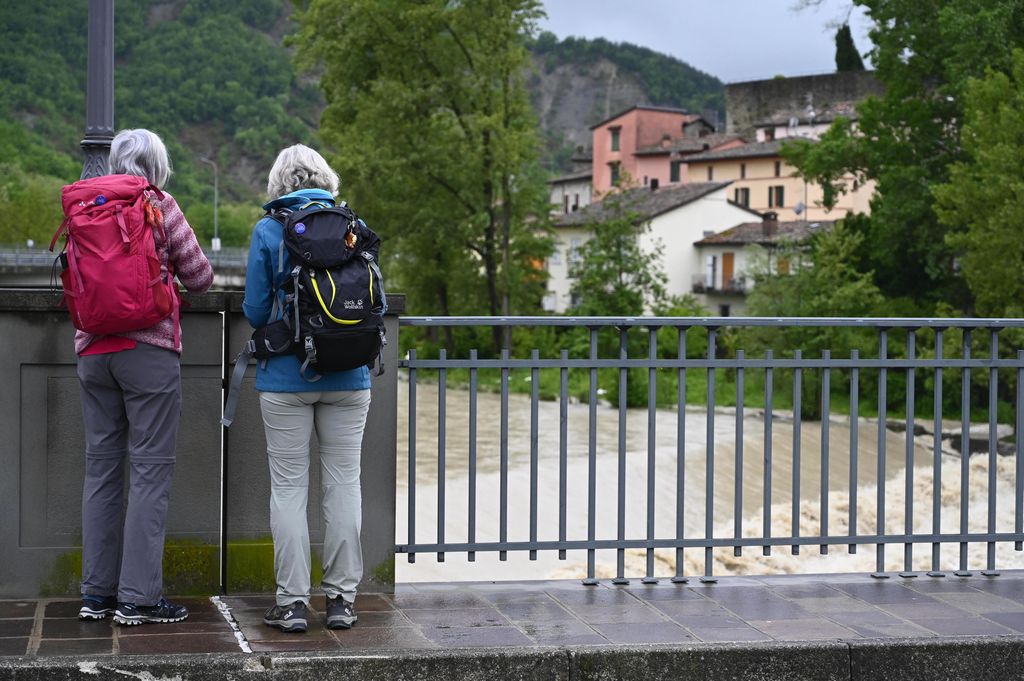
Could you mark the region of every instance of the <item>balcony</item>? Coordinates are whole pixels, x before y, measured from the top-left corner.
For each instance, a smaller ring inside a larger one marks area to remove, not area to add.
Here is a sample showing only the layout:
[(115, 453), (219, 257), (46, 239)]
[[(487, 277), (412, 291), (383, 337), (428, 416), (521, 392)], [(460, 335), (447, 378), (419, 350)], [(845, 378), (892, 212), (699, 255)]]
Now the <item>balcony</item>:
[(747, 279), (743, 276), (731, 277), (718, 286), (705, 275), (693, 275), (691, 290), (694, 293), (713, 294), (736, 295), (745, 295), (747, 291)]

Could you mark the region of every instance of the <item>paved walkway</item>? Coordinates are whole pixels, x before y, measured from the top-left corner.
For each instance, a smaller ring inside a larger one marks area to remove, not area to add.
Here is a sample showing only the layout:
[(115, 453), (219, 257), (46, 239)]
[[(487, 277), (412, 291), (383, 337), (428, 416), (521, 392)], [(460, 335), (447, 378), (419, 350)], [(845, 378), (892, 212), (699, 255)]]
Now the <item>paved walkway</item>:
[(0, 656), (22, 656), (25, 662), (51, 656), (101, 657), (112, 655), (316, 651), (335, 653), (354, 650), (396, 653), (424, 649), (607, 646), (619, 644), (673, 644), (743, 642), (755, 645), (780, 641), (935, 640), (960, 637), (1018, 638), (1024, 636), (1024, 571), (1008, 571), (999, 576), (893, 578), (878, 581), (865, 575), (794, 576), (723, 578), (716, 584), (704, 584), (695, 579), (682, 586), (663, 581), (650, 587), (635, 579), (629, 586), (602, 585), (587, 587), (575, 581), (400, 585), (394, 595), (361, 595), (357, 601), (358, 623), (352, 630), (332, 631), (323, 627), (323, 596), (313, 599), (317, 613), (306, 634), (287, 634), (264, 626), (260, 618), (273, 599), (269, 595), (181, 599), (192, 611), (188, 622), (170, 625), (112, 626), (111, 621), (79, 622), (76, 617), (79, 602), (65, 599), (0, 600)]

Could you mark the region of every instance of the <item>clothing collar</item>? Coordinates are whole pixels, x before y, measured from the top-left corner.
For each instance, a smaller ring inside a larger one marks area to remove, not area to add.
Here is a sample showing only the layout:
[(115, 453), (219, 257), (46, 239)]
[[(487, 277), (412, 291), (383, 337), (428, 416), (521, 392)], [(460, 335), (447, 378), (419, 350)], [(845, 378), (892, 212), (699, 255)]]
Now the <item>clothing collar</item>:
[(332, 195), (328, 191), (320, 189), (301, 189), (274, 199), (263, 205), (263, 209), (268, 211), (280, 208), (291, 208), (297, 205), (301, 205), (313, 201), (325, 201), (329, 202), (333, 205), (335, 201)]

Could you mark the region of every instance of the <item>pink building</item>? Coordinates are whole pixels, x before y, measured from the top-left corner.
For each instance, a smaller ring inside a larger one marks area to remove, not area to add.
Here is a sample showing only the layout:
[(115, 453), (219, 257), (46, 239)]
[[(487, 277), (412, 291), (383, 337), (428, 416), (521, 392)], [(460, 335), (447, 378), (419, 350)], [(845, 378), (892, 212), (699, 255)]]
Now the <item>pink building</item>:
[(725, 148), (744, 143), (736, 136), (715, 135), (714, 127), (701, 117), (681, 109), (637, 105), (591, 127), (593, 143), (592, 171), (595, 199), (624, 181), (634, 186), (664, 185), (686, 182), (685, 164), (680, 161), (687, 154)]

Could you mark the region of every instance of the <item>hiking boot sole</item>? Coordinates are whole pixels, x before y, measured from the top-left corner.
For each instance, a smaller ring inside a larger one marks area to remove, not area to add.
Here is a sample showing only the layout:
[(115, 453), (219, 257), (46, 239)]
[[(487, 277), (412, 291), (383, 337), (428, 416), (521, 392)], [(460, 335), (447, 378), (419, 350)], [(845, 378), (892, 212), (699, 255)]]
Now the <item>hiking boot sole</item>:
[(351, 620), (339, 618), (329, 618), (327, 621), (327, 628), (332, 629), (350, 629), (356, 622), (358, 618), (352, 618)]
[(116, 623), (127, 626), (133, 626), (148, 623), (174, 623), (183, 621), (187, 619), (187, 615), (182, 617), (174, 618), (162, 618), (142, 615), (134, 616), (126, 616), (115, 613), (113, 619)]
[(275, 628), (287, 633), (304, 633), (307, 629), (307, 621), (303, 619), (275, 620), (263, 619), (265, 625)]
[(113, 613), (113, 609), (98, 609), (94, 610), (89, 608), (83, 607), (78, 614), (78, 619), (85, 621), (96, 621), (105, 619), (109, 615)]

